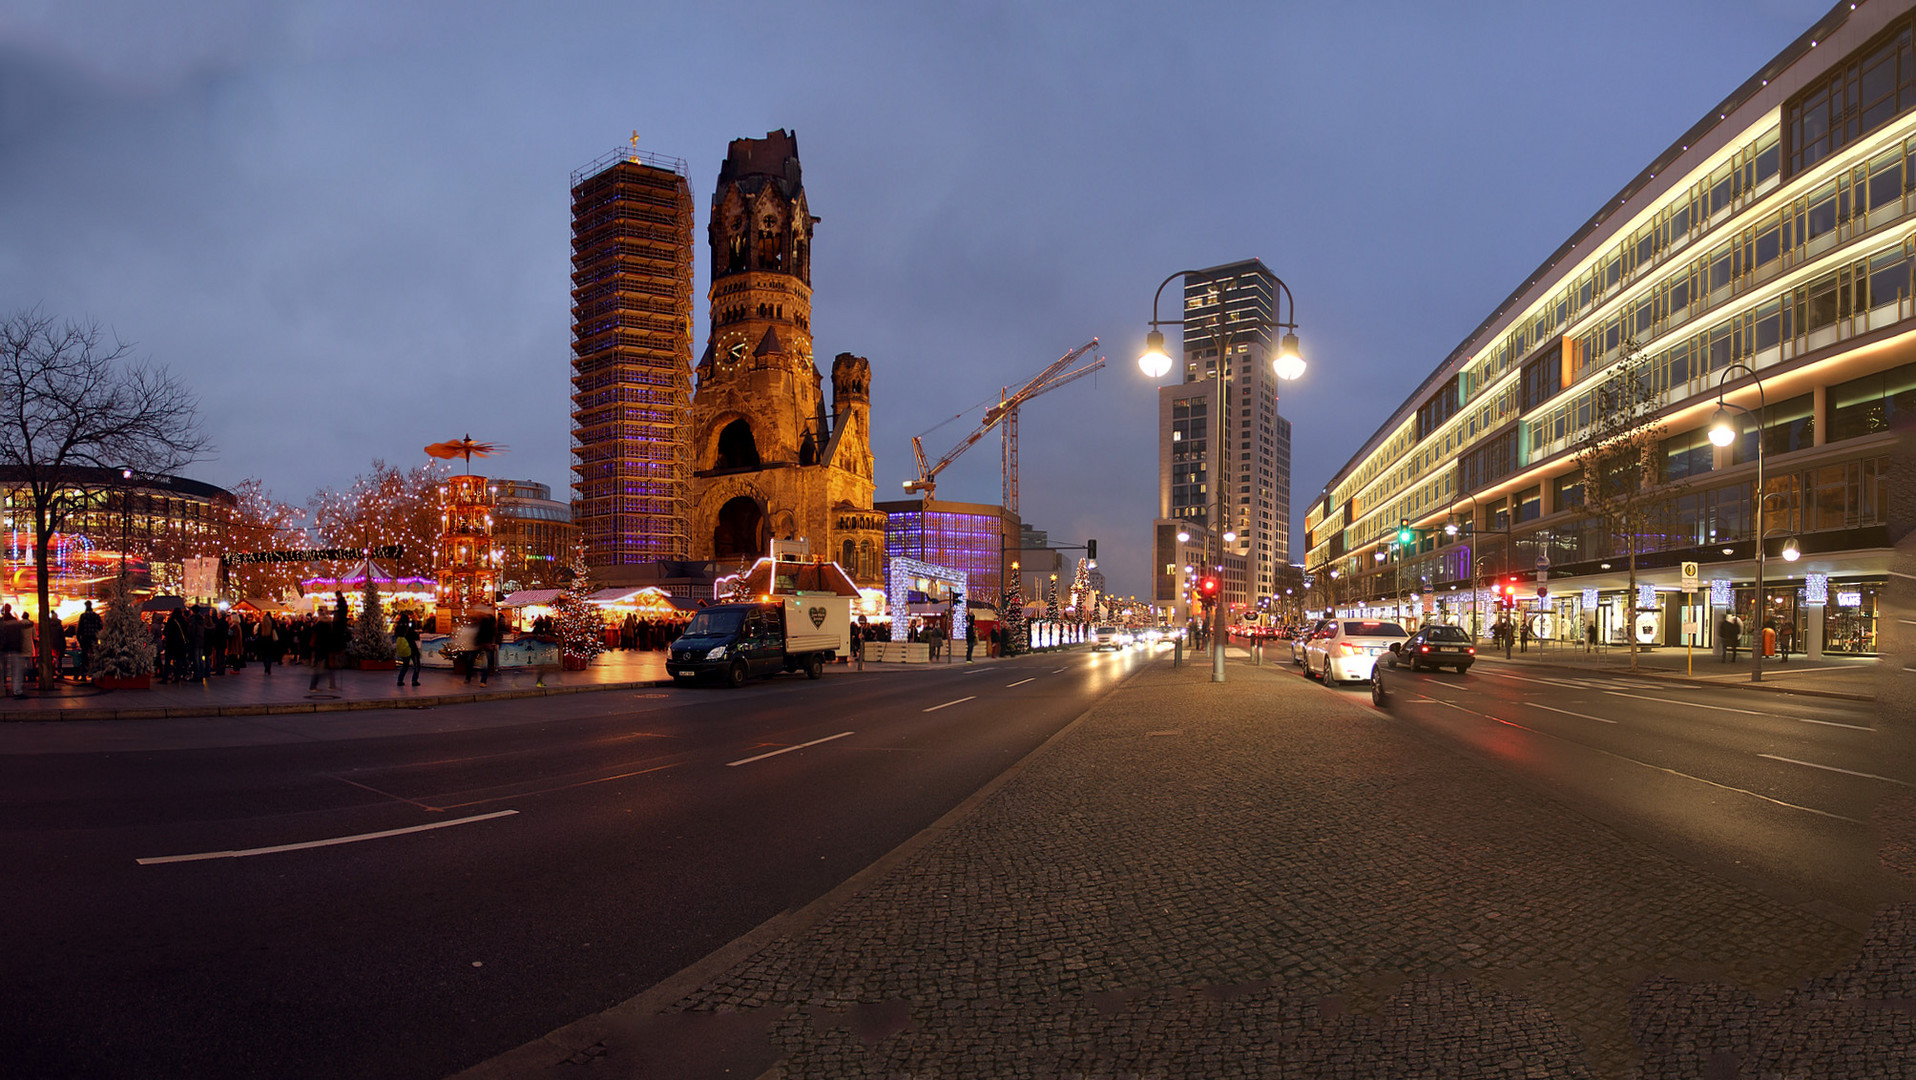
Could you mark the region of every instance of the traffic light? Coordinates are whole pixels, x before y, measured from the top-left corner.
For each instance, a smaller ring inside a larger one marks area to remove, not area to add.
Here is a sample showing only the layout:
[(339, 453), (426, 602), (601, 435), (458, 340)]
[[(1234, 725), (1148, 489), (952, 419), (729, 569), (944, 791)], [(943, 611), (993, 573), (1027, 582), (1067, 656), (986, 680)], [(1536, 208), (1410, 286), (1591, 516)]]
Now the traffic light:
[(1407, 518), (1401, 521), (1400, 528), (1397, 533), (1397, 540), (1400, 545), (1409, 545), (1414, 539), (1414, 534), (1409, 526)]
[(1199, 581), (1199, 593), (1206, 600), (1214, 599), (1219, 594), (1221, 586), (1219, 580), (1214, 576), (1207, 576)]
[(1097, 541), (1094, 539), (1088, 539), (1086, 545), (1086, 555), (1087, 559), (1094, 562), (1097, 558)]

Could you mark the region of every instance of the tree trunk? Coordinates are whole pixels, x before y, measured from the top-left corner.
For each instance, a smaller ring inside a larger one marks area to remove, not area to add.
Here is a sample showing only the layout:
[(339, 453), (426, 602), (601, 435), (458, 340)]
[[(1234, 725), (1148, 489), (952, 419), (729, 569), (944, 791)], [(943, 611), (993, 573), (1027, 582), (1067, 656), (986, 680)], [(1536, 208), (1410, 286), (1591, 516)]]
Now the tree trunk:
[(36, 590), (39, 609), (37, 631), (39, 636), (38, 687), (43, 694), (53, 689), (55, 654), (53, 649), (58, 621), (51, 617), (50, 590), (48, 577), (51, 538), (43, 512), (39, 516), (35, 547), (36, 571)]
[(1630, 548), (1628, 564), (1628, 582), (1626, 600), (1626, 608), (1629, 613), (1625, 628), (1626, 638), (1629, 648), (1629, 666), (1632, 673), (1638, 672), (1638, 645), (1635, 634), (1636, 602), (1637, 591), (1636, 578), (1636, 552), (1634, 542)]

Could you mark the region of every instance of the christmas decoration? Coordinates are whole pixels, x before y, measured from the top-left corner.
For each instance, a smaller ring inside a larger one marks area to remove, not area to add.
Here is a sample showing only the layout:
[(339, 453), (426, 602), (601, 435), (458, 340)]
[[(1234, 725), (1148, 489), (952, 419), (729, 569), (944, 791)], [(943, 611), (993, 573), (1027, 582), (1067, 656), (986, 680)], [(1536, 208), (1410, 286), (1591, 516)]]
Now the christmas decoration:
[(753, 597), (749, 582), (751, 567), (747, 559), (741, 555), (739, 567), (731, 587), (723, 598), (724, 602), (732, 603), (749, 602)]
[(137, 609), (137, 601), (128, 590), (125, 576), (109, 579), (104, 599), (103, 626), (92, 660), (94, 679), (130, 680), (150, 676), (154, 669), (154, 652), (150, 637)]
[(455, 626), (470, 622), (477, 607), (494, 603), (498, 580), (498, 553), (492, 548), (493, 510), (498, 490), (484, 477), (463, 474), (448, 477), (441, 487), (441, 533), (437, 541), (435, 567), (439, 583), (438, 608), (450, 614)]
[(1004, 634), (1006, 655), (1016, 655), (1026, 651), (1028, 644), (1026, 637), (1028, 629), (1024, 611), (1025, 602), (1019, 587), (1015, 584), (1003, 601), (1001, 617)]
[(573, 576), (554, 603), (554, 621), (561, 648), (563, 666), (580, 671), (604, 650), (603, 623), (600, 609), (588, 601), (592, 589), (582, 550), (575, 552), (572, 562)]
[(393, 661), (397, 655), (381, 600), (376, 580), (369, 574), (365, 580), (361, 596), (361, 606), (354, 624), (351, 639), (347, 647), (348, 656), (354, 660), (380, 662)]
[(1050, 580), (1045, 598), (1045, 619), (1055, 624), (1061, 620), (1061, 614), (1057, 582), (1054, 575)]
[(1095, 618), (1095, 613), (1092, 609), (1096, 601), (1096, 596), (1089, 577), (1090, 563), (1089, 559), (1079, 559), (1070, 591), (1070, 606), (1075, 612), (1079, 622), (1087, 622)]

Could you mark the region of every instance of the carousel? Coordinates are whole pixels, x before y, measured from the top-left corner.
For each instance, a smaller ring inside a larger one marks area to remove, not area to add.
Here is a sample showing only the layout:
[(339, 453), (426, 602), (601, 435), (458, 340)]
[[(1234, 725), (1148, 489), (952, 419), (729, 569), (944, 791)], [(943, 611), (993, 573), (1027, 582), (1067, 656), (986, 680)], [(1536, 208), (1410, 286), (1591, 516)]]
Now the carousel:
[(318, 576), (300, 581), (301, 590), (314, 613), (330, 607), (335, 593), (344, 593), (350, 610), (356, 615), (368, 579), (373, 583), (389, 611), (406, 610), (421, 610), (433, 602), (436, 594), (436, 579), (424, 577), (400, 577), (384, 569), (368, 557), (337, 576)]

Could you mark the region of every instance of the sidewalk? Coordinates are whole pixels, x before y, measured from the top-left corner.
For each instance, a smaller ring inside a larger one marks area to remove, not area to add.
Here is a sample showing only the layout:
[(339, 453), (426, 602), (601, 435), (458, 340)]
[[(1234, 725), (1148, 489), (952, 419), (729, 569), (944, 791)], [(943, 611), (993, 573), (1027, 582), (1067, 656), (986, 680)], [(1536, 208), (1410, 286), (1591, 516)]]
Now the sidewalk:
[(1361, 695), (1327, 692), (1277, 664), (1231, 663), (1222, 685), (1200, 663), (1174, 669), (1166, 656), (1142, 670), (1049, 742), (926, 831), (811, 906), (775, 919), (642, 995), (462, 1073), (461, 1080), (525, 1080), (593, 1073), (671, 1080), (711, 1077), (1432, 1077), (1907, 1076), (1916, 1020), (1890, 1003), (1916, 995), (1907, 944), (1916, 933), (1916, 904), (1884, 909), (1865, 939), (1860, 915), (1844, 925), (1693, 869), (1540, 797), (1533, 790), (1398, 725)]
[[(1720, 660), (1714, 651), (1699, 649), (1690, 654), (1682, 647), (1662, 647), (1638, 651), (1636, 674), (1709, 685), (1867, 701), (1874, 700), (1880, 670), (1876, 658), (1828, 655), (1813, 661), (1801, 654), (1793, 654), (1786, 662), (1774, 656), (1764, 659), (1761, 683), (1752, 682), (1753, 661), (1745, 650), (1734, 665)], [(1587, 653), (1583, 646), (1548, 641), (1542, 648), (1534, 641), (1528, 651), (1513, 648), (1509, 662), (1553, 666), (1614, 674), (1631, 672), (1628, 649), (1610, 645)], [(1479, 659), (1506, 663), (1503, 650), (1479, 646)]]

